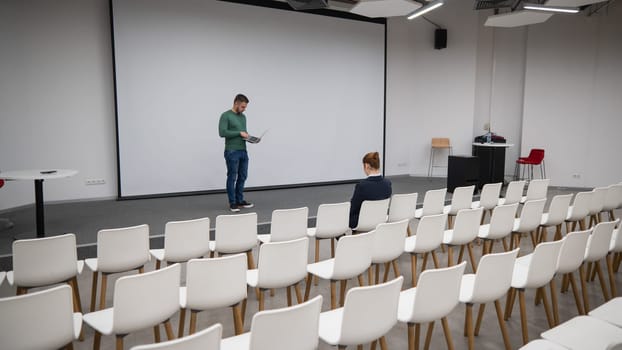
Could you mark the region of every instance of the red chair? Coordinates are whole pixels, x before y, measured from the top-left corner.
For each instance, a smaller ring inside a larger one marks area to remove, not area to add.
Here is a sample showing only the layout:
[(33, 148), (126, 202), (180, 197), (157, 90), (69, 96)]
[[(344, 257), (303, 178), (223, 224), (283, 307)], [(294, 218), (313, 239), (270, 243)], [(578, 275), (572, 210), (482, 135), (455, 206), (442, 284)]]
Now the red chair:
[[(533, 172), (533, 167), (539, 164), (541, 172), (541, 177), (542, 179), (546, 178), (545, 164), (544, 160), (545, 150), (543, 149), (531, 149), (528, 157), (520, 157), (516, 162), (514, 177), (516, 179), (518, 179), (520, 169), (520, 165), (529, 166), (528, 172), (528, 176), (529, 180), (534, 179)], [(524, 178), (524, 174), (526, 167), (523, 167), (523, 170), (521, 178), (522, 179)]]

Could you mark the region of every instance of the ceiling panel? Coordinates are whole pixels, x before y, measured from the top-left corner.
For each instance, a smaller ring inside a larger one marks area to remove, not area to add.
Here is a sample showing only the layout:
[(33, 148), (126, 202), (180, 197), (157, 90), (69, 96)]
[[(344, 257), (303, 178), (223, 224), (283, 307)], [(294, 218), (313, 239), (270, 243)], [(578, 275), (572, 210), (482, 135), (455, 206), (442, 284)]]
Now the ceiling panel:
[(574, 7), (578, 7), (586, 5), (594, 4), (595, 3), (603, 2), (606, 0), (550, 0), (546, 2), (546, 5), (551, 6), (557, 6)]
[(485, 22), (485, 26), (496, 27), (514, 27), (527, 25), (541, 23), (547, 21), (553, 14), (549, 13), (534, 11), (530, 11), (525, 10), (521, 11), (516, 11), (509, 13), (502, 14), (489, 16)]
[(350, 12), (371, 18), (384, 17), (404, 16), (417, 9), (422, 6), (420, 3), (410, 0), (369, 0), (367, 1), (361, 1), (350, 10)]

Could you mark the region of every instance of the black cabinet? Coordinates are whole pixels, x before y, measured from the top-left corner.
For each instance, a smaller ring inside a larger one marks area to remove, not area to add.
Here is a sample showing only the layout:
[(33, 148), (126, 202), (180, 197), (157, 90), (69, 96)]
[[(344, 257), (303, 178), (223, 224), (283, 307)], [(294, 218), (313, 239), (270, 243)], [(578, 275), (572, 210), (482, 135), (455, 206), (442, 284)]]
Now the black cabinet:
[(484, 184), (493, 183), (504, 182), (505, 160), (505, 152), (506, 148), (505, 145), (490, 146), (490, 145), (483, 144), (481, 145), (473, 145), (472, 150), (473, 156), (477, 156), (480, 160), (479, 166), (480, 170), (480, 178), (479, 187), (481, 188)]
[(447, 191), (452, 193), (456, 187), (460, 187), (474, 185), (478, 185), (480, 181), (480, 159), (475, 156), (455, 156), (451, 155), (448, 159)]

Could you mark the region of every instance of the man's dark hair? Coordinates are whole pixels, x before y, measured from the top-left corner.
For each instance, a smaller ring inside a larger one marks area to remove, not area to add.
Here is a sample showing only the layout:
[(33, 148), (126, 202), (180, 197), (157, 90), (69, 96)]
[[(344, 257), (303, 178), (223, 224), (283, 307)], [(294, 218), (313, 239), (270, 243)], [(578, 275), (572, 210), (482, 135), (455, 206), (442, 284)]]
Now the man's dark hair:
[(249, 101), (247, 97), (245, 95), (241, 94), (238, 94), (235, 96), (234, 103), (242, 102), (240, 103), (248, 103)]

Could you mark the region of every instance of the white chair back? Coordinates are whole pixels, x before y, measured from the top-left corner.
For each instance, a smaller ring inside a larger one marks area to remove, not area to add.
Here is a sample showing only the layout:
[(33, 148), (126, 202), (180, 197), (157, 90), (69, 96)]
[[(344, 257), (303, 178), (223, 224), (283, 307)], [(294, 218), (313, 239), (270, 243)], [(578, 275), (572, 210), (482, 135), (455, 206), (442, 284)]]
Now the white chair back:
[(266, 349), (275, 350), (289, 350), (293, 349), (308, 350), (317, 349), (319, 342), (319, 315), (321, 310), (322, 300), (322, 296), (316, 296), (316, 297), (304, 303), (285, 308), (258, 312), (253, 317), (250, 332), (250, 343), (249, 350), (262, 350)]
[(578, 192), (575, 196), (574, 200), (573, 205), (569, 207), (567, 216), (566, 221), (576, 221), (584, 219), (589, 214), (589, 210), (591, 205), (591, 197), (593, 192)]
[(193, 259), (189, 261), (187, 265), (186, 280), (186, 289), (186, 305), (188, 309), (203, 310), (232, 306), (247, 297), (247, 281), (246, 277), (247, 267), (247, 259), (245, 254), (237, 254), (223, 257), (207, 259)]
[(594, 227), (591, 235), (589, 236), (585, 253), (585, 261), (590, 262), (598, 261), (606, 256), (609, 251), (609, 249), (615, 227), (619, 221), (619, 219), (615, 221), (603, 222), (598, 224)]
[(220, 215), (216, 217), (215, 232), (215, 251), (223, 253), (236, 253), (248, 251), (257, 245), (257, 213), (246, 213), (248, 214), (226, 215)]
[(498, 183), (486, 184), (483, 187), (480, 195), (479, 206), (485, 209), (485, 210), (489, 210), (495, 208), (498, 204), (500, 193), (502, 186), (502, 182)]
[(99, 230), (97, 237), (97, 262), (99, 271), (105, 273), (109, 273), (132, 270), (142, 266), (150, 260), (149, 245), (149, 226), (145, 224), (142, 225), (122, 228)]
[(447, 189), (443, 188), (444, 189), (431, 190), (427, 191), (425, 195), (422, 210), (422, 216), (442, 214), (444, 208)]
[(518, 225), (515, 225), (513, 232), (530, 232), (536, 230), (540, 225), (542, 220), (542, 216), (546, 200), (547, 199), (540, 199), (538, 200), (532, 200), (525, 202), (524, 206), (521, 212), (520, 219), (518, 219)]
[(501, 204), (507, 205), (508, 204), (519, 203), (522, 198), (524, 187), (526, 182), (523, 180), (518, 181), (512, 181), (508, 184), (505, 195)]
[(304, 279), (307, 273), (308, 247), (308, 238), (304, 237), (296, 240), (261, 244), (258, 261), (258, 286), (265, 288), (280, 288), (293, 285)]
[(466, 266), (466, 260), (457, 265), (445, 268), (435, 269), (429, 269), (422, 272), (419, 278), (413, 303), (410, 320), (415, 323), (425, 323), (437, 320), (449, 314), (459, 304), (459, 295), (462, 277)]
[(399, 300), (399, 295), (403, 282), (403, 275), (388, 282), (377, 285), (353, 288), (348, 291), (345, 299), (341, 329), (340, 345), (352, 345), (371, 342), (383, 336), (391, 330), (397, 322), (397, 311)]
[(362, 203), (358, 220), (357, 226), (354, 230), (361, 232), (367, 232), (375, 229), (378, 224), (383, 223), (387, 221), (387, 215), (390, 199), (390, 198), (382, 200), (366, 200)]
[[(520, 283), (522, 288), (538, 288), (550, 282), (556, 271), (559, 254), (563, 240), (548, 242), (544, 242), (537, 245), (532, 254), (527, 272), (525, 276), (525, 280)], [(517, 287), (513, 282), (513, 287)]]
[(568, 211), (572, 198), (572, 194), (568, 194), (564, 195), (560, 195), (554, 196), (550, 204), (548, 212), (546, 216), (546, 221), (543, 220), (543, 225), (550, 226), (554, 226), (563, 223), (567, 216)]
[(193, 334), (181, 338), (154, 344), (142, 345), (132, 347), (130, 350), (219, 350), (222, 334), (222, 325), (219, 323)]
[(470, 185), (472, 186), (456, 187), (454, 190), (452, 197), (451, 204), (449, 209), (448, 214), (452, 215), (456, 215), (460, 210), (465, 209), (471, 209), (473, 199), (473, 195), (475, 187), (474, 185)]
[(609, 250), (611, 251), (609, 252), (616, 252), (614, 253), (622, 252), (622, 234), (620, 234), (620, 227), (617, 227), (613, 232)]
[(405, 219), (397, 222), (379, 224), (373, 234), (372, 255), (372, 263), (384, 263), (392, 261), (398, 258), (403, 253), (406, 235), (406, 230), (409, 220)]
[(415, 249), (414, 253), (428, 252), (438, 248), (442, 243), (444, 231), (447, 221), (447, 214), (438, 214), (434, 215), (430, 215), (422, 217), (417, 227), (415, 238), (411, 237), (407, 239), (416, 239)]
[(67, 281), (78, 274), (77, 261), (77, 257), (76, 238), (74, 234), (65, 234), (59, 236), (31, 239), (20, 240), (14, 241), (12, 246), (13, 260), (13, 272), (14, 284), (21, 287), (30, 287), (43, 286)]
[(81, 325), (81, 314), (74, 314), (71, 287), (67, 285), (63, 285), (54, 288), (18, 296), (0, 298), (0, 332), (1, 348), (15, 350), (40, 349), (59, 349), (70, 343), (76, 338), (74, 322), (78, 321)]
[(209, 252), (210, 219), (207, 217), (201, 219), (178, 221), (171, 221), (166, 223), (164, 237), (164, 256), (166, 261), (171, 262), (185, 262), (193, 258), (197, 258), (202, 256)]
[(375, 232), (367, 232), (367, 233), (345, 236), (338, 240), (335, 254), (333, 272), (333, 280), (339, 280), (348, 279), (357, 276), (367, 270), (371, 264), (372, 246)]
[(318, 208), (316, 220), (315, 235), (318, 238), (331, 238), (340, 236), (349, 231), (349, 218), (350, 202), (342, 202), (344, 203), (325, 204), (321, 204)]
[(486, 236), (481, 236), (479, 237), (490, 239), (497, 239), (505, 237), (511, 233), (513, 229), (514, 221), (518, 206), (518, 202), (513, 204), (505, 205), (494, 207), (492, 215), (490, 221), (488, 233)]
[(526, 201), (532, 200), (545, 199), (547, 198), (547, 194), (548, 188), (550, 181), (550, 179), (532, 179), (529, 183), (527, 190), (526, 197)]
[(605, 199), (608, 189), (607, 187), (597, 187), (592, 190), (592, 195), (589, 207), (589, 215), (596, 215), (602, 211), (605, 203)]
[(300, 207), (302, 208), (273, 210), (272, 215), (270, 233), (270, 242), (276, 242), (287, 241), (306, 237), (308, 222), (308, 207)]
[(417, 204), (418, 197), (418, 193), (409, 193), (407, 194), (394, 194), (391, 198), (388, 217), (388, 222), (394, 222), (401, 221), (405, 219), (410, 220), (414, 218)]
[(556, 272), (559, 274), (569, 273), (577, 270), (583, 262), (588, 240), (591, 230), (587, 230), (583, 231), (569, 232), (563, 239), (563, 241), (558, 258)]
[(602, 209), (603, 211), (607, 211), (612, 210), (617, 208), (620, 201), (620, 199), (619, 201), (620, 196), (619, 192), (620, 186), (616, 184), (615, 185), (611, 185), (607, 187), (607, 191), (605, 195), (604, 204)]
[(179, 310), (181, 264), (176, 264), (151, 272), (119, 278), (115, 284), (113, 303), (113, 334), (126, 334), (162, 323), (168, 319)]
[(479, 232), (479, 228), (483, 211), (482, 207), (475, 209), (462, 209), (457, 213), (456, 220), (453, 230), (445, 231), (450, 233), (448, 239), (444, 240), (444, 243), (455, 245), (460, 245), (468, 243), (474, 240), (477, 236)]
[(470, 303), (484, 303), (500, 299), (501, 297), (505, 295), (510, 287), (515, 263), (519, 248), (512, 250), (513, 251), (485, 255), (480, 259), (474, 279), (473, 293)]

